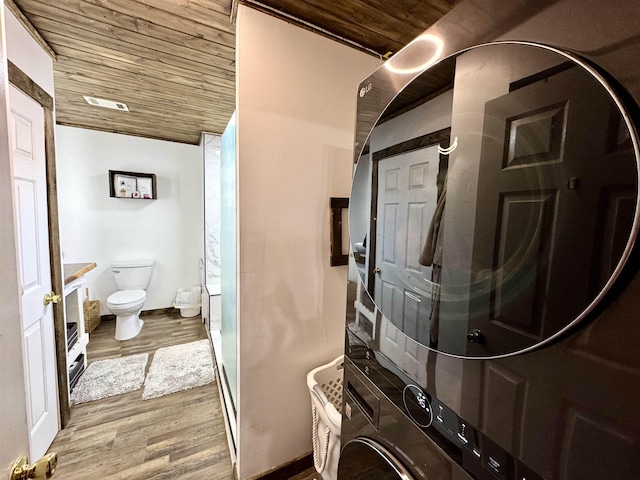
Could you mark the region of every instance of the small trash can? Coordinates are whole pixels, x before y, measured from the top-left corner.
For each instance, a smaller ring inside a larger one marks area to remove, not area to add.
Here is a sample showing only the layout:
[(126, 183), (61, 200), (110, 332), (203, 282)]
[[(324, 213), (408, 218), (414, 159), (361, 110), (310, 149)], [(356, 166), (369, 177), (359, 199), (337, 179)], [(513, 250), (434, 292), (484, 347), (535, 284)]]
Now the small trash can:
[(312, 408), (312, 435), (314, 467), (323, 480), (335, 480), (337, 476), (337, 469), (340, 451), (341, 416), (344, 358), (344, 354), (329, 363), (319, 367), (308, 373), (307, 378), (307, 385), (310, 392)]
[(200, 313), (201, 301), (201, 286), (190, 286), (192, 287), (180, 288), (178, 290), (174, 302), (174, 308), (180, 309), (181, 317), (192, 317), (196, 316)]

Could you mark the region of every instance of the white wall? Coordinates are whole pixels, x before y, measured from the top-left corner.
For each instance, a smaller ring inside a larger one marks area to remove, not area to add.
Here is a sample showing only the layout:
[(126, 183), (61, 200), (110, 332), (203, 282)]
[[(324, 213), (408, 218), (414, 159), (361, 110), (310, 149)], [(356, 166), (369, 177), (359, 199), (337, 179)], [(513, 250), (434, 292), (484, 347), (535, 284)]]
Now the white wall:
[(378, 66), (380, 60), (241, 5), (237, 20), (237, 89), (239, 217), (239, 432), (238, 463), (240, 480), (250, 478), (311, 451), (311, 413), (306, 374), (313, 368), (331, 360), (344, 351), (344, 335), (347, 267), (329, 267), (329, 199), (333, 196), (348, 197), (351, 183), (357, 84)]
[[(61, 244), (64, 255), (63, 263), (96, 262), (98, 267), (87, 274), (91, 296), (101, 301), (101, 315), (110, 313), (106, 307), (106, 298), (117, 289), (110, 266), (113, 261), (125, 259), (150, 258), (156, 262), (143, 310), (171, 307), (178, 287), (200, 284), (199, 262), (203, 252), (203, 180), (202, 147), (62, 126), (56, 126), (56, 146)], [(142, 200), (109, 198), (108, 170), (118, 170), (157, 174), (157, 200)]]
[(53, 59), (42, 48), (9, 10), (5, 6), (5, 23), (8, 58), (43, 89), (53, 97), (54, 91)]

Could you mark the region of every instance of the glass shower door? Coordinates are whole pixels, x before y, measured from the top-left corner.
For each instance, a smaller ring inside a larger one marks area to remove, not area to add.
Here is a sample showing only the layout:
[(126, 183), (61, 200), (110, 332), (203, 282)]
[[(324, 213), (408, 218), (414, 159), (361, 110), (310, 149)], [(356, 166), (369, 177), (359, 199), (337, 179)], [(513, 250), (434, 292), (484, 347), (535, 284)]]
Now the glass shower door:
[(221, 256), (221, 315), (222, 359), (224, 380), (226, 381), (233, 405), (235, 411), (237, 392), (237, 235), (236, 212), (236, 126), (234, 113), (222, 136), (221, 151)]

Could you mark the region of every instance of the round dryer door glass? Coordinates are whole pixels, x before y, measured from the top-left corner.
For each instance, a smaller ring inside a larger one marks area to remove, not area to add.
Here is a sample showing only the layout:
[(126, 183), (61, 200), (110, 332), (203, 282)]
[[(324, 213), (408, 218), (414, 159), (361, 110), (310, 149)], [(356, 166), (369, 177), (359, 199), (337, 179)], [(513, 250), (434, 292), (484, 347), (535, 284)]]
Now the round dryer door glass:
[(402, 464), (392, 456), (390, 452), (380, 444), (368, 438), (357, 438), (346, 443), (341, 452), (338, 468), (338, 480), (367, 480), (371, 479), (382, 480), (411, 480), (414, 478)]
[[(501, 357), (538, 347), (554, 339), (589, 315), (615, 282), (629, 257), (637, 233), (638, 169), (636, 136), (626, 111), (610, 85), (585, 64), (561, 52), (535, 44), (501, 43), (474, 47), (437, 63), (410, 82), (386, 108), (370, 135), (356, 167), (350, 204), (350, 235), (361, 280), (383, 318), (376, 327), (388, 335), (398, 330), (418, 343), (448, 354), (465, 357)], [(395, 71), (392, 85), (402, 81), (403, 74)]]

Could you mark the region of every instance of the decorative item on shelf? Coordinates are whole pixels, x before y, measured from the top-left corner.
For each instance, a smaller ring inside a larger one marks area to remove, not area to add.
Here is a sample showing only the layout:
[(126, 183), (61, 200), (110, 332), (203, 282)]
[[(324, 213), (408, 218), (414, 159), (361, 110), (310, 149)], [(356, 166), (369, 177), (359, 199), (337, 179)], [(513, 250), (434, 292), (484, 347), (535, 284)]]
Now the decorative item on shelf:
[(87, 287), (86, 292), (86, 300), (83, 305), (85, 331), (90, 334), (100, 323), (100, 302), (97, 300), (93, 300), (93, 301), (89, 299), (89, 291)]
[(156, 175), (152, 174), (135, 172), (117, 171), (109, 170), (110, 196), (118, 198), (145, 199), (157, 199), (156, 184)]

